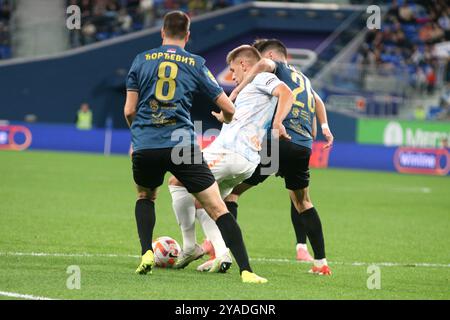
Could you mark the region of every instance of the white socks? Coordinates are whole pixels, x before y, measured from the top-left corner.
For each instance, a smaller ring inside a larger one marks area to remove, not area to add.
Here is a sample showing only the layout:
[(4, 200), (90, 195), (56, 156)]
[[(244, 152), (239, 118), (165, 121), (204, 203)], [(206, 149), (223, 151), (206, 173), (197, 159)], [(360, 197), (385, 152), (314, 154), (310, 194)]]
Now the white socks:
[(169, 185), (169, 189), (172, 197), (172, 205), (179, 225), (181, 229), (183, 240), (183, 252), (192, 252), (195, 248), (196, 241), (195, 224), (196, 211), (195, 206), (195, 201), (193, 197), (187, 190), (185, 187), (175, 186)]
[(322, 258), (324, 259), (320, 259), (318, 260), (314, 259), (314, 266), (321, 268), (322, 266), (327, 265), (327, 261), (326, 258)]
[(299, 243), (296, 245), (296, 249), (298, 252), (299, 248), (303, 248), (302, 249), (307, 251), (307, 244), (303, 244)]
[(196, 212), (197, 219), (198, 219), (208, 240), (211, 241), (214, 248), (216, 257), (220, 257), (229, 252), (223, 239), (220, 231), (215, 222), (207, 213), (204, 209), (197, 209)]

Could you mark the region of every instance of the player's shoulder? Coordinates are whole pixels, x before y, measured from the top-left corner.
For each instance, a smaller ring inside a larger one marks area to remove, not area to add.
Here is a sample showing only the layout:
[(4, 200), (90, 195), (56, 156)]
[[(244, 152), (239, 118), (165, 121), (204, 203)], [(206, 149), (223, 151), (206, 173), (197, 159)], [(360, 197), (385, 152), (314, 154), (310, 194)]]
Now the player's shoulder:
[(260, 72), (262, 73), (257, 74), (252, 82), (255, 84), (260, 85), (270, 85), (273, 81), (278, 80), (278, 78), (274, 73), (268, 72)]
[(144, 61), (149, 60), (146, 58), (152, 55), (152, 54), (157, 52), (160, 48), (158, 47), (156, 48), (154, 48), (147, 50), (141, 52), (136, 55), (133, 62), (135, 64), (139, 64), (143, 62)]
[(195, 54), (192, 53), (188, 51), (184, 51), (188, 54), (193, 58), (196, 62), (195, 66), (200, 68), (204, 66), (206, 62), (206, 61), (202, 56)]
[(288, 63), (280, 61), (274, 61), (276, 66), (275, 73), (277, 74), (281, 72), (289, 72), (293, 71), (297, 72), (297, 71), (294, 66), (288, 64)]

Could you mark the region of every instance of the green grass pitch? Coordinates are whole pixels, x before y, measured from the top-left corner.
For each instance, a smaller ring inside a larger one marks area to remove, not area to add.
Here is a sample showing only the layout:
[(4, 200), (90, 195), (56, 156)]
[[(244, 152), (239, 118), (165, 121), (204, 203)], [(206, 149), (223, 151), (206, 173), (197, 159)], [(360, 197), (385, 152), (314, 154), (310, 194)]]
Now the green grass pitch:
[[(333, 272), (331, 277), (308, 275), (309, 264), (295, 262), (294, 233), (291, 225), (288, 197), (281, 179), (271, 178), (241, 198), (238, 218), (255, 272), (269, 279), (266, 285), (247, 285), (240, 282), (236, 265), (226, 274), (201, 274), (194, 269), (201, 261), (195, 262), (184, 270), (155, 269), (152, 275), (140, 276), (134, 274), (140, 249), (134, 217), (135, 195), (129, 158), (125, 156), (106, 157), (99, 155), (40, 152), (0, 152), (0, 293), (0, 299), (12, 299), (3, 293), (14, 293), (60, 299), (422, 299), (450, 299), (450, 179), (446, 177), (409, 176), (390, 173), (340, 170), (312, 170), (311, 195), (321, 217), (325, 234), (327, 257)], [(154, 237), (168, 235), (180, 241), (181, 237), (172, 209), (169, 193), (165, 184), (160, 190), (157, 205), (157, 220)], [(73, 265), (79, 266), (81, 273), (81, 289), (69, 290), (66, 285), (68, 277), (67, 268)], [(371, 263), (379, 266), (381, 289), (367, 289), (368, 267)], [(199, 230), (198, 241), (204, 240)]]

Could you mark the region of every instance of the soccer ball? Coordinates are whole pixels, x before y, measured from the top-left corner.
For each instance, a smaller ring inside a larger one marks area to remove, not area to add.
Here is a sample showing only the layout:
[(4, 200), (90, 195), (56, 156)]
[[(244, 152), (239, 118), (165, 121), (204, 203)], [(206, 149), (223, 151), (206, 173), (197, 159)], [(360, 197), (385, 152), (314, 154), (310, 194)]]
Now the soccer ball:
[(155, 261), (155, 266), (165, 268), (170, 268), (174, 266), (181, 251), (179, 244), (172, 238), (167, 236), (163, 236), (158, 238), (152, 242), (152, 245), (154, 253)]

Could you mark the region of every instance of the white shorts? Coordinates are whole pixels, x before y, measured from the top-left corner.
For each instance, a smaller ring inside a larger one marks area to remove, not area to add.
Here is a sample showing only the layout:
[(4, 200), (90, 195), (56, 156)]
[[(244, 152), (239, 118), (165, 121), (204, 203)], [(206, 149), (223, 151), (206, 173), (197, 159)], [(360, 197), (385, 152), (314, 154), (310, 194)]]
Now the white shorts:
[(258, 165), (253, 163), (242, 156), (226, 149), (217, 149), (207, 148), (203, 150), (203, 156), (218, 184), (222, 198), (224, 198), (232, 192), (233, 188), (251, 176)]

